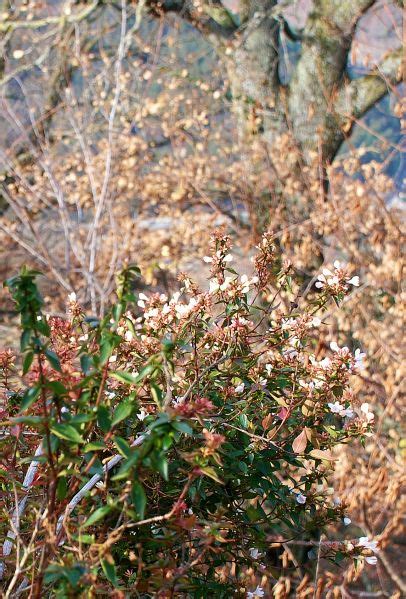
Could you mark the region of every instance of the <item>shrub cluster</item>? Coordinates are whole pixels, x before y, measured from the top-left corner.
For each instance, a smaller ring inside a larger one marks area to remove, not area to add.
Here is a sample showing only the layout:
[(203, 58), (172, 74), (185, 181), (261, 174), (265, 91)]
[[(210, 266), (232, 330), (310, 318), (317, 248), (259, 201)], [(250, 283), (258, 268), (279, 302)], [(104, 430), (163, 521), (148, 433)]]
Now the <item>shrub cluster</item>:
[[(0, 569), (7, 598), (30, 588), (32, 596), (261, 597), (278, 576), (272, 562), (278, 546), (299, 539), (309, 547), (297, 557), (306, 565), (317, 553), (338, 562), (346, 556), (375, 563), (376, 543), (364, 538), (350, 541), (317, 543), (320, 530), (328, 523), (345, 517), (345, 504), (334, 502), (326, 490), (325, 480), (334, 462), (335, 446), (369, 434), (374, 415), (365, 403), (359, 406), (349, 387), (350, 378), (362, 365), (363, 353), (331, 343), (331, 351), (319, 344), (319, 330), (330, 301), (338, 303), (360, 282), (338, 262), (320, 275), (314, 289), (292, 299), (293, 265), (277, 260), (270, 234), (265, 234), (258, 246), (251, 276), (239, 275), (232, 267), (229, 238), (220, 234), (213, 235), (211, 255), (204, 260), (212, 265), (208, 291), (203, 291), (185, 275), (178, 292), (172, 296), (135, 293), (139, 269), (131, 265), (117, 277), (116, 302), (102, 319), (86, 316), (72, 293), (68, 299), (68, 318), (46, 316), (36, 284), (37, 272), (26, 269), (6, 282), (21, 316), (21, 357), (4, 350), (0, 356), (1, 381), (4, 392), (1, 450), (3, 562)], [(247, 572), (254, 572), (258, 587), (248, 586)]]

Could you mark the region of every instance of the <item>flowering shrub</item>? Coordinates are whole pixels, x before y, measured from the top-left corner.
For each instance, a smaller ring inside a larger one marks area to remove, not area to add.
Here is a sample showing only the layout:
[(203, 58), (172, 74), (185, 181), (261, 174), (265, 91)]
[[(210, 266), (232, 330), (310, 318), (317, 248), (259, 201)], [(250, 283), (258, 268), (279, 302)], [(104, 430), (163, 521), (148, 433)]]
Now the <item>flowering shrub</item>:
[[(208, 291), (203, 291), (184, 274), (179, 291), (172, 297), (134, 293), (140, 269), (130, 265), (117, 279), (117, 301), (103, 319), (85, 316), (73, 293), (69, 297), (68, 318), (47, 317), (34, 280), (38, 273), (26, 269), (6, 282), (21, 316), (21, 359), (6, 351), (0, 357), (4, 401), (2, 445), (2, 525), (4, 561), (1, 566), (6, 598), (29, 588), (33, 597), (78, 595), (131, 596), (266, 597), (279, 577), (274, 564), (280, 546), (298, 540), (318, 548), (318, 555), (340, 562), (345, 555), (375, 563), (376, 542), (365, 537), (355, 541), (317, 543), (319, 531), (328, 523), (345, 517), (345, 504), (330, 501), (324, 482), (334, 462), (334, 446), (369, 433), (374, 414), (351, 394), (349, 379), (362, 365), (363, 353), (332, 343), (330, 350), (319, 345), (319, 329), (330, 300), (339, 303), (359, 280), (338, 263), (322, 275), (310, 294), (293, 294), (294, 272), (290, 263), (279, 265), (269, 233), (263, 236), (253, 263), (253, 276), (239, 275), (233, 270), (229, 238), (216, 234), (212, 238), (211, 275)], [(296, 556), (304, 568), (311, 568), (312, 552)], [(248, 572), (254, 573), (258, 586), (249, 586)]]

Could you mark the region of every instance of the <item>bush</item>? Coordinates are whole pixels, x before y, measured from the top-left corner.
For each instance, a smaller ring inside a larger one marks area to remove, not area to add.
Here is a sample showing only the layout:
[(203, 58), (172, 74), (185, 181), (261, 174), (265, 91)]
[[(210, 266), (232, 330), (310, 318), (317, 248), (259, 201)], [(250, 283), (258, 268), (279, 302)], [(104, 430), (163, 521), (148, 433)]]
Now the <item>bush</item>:
[[(230, 239), (217, 233), (212, 241), (210, 290), (202, 291), (185, 275), (179, 292), (172, 297), (134, 293), (139, 268), (130, 265), (117, 279), (117, 301), (103, 318), (86, 317), (73, 294), (69, 298), (69, 318), (45, 316), (35, 281), (39, 273), (25, 269), (6, 282), (21, 316), (21, 360), (8, 351), (1, 353), (0, 362), (6, 401), (3, 415), (2, 466), (4, 555), (1, 568), (7, 597), (18, 595), (18, 589), (30, 588), (33, 597), (108, 596), (262, 597), (262, 588), (247, 586), (250, 580), (274, 582), (278, 575), (274, 562), (280, 545), (295, 542), (308, 548), (296, 555), (305, 568), (315, 553), (339, 562), (346, 555), (373, 562), (374, 541), (317, 543), (322, 526), (345, 517), (345, 505), (333, 503), (324, 483), (334, 461), (333, 447), (368, 433), (373, 417), (367, 405), (358, 406), (349, 389), (349, 379), (361, 364), (363, 354), (333, 343), (328, 356), (318, 342), (318, 330), (330, 300), (339, 303), (357, 281), (337, 262), (331, 271), (323, 270), (312, 292), (293, 294), (294, 272), (291, 264), (279, 264), (269, 234), (264, 235), (255, 258), (253, 277), (240, 276), (231, 268)], [(30, 463), (24, 481), (21, 472)]]

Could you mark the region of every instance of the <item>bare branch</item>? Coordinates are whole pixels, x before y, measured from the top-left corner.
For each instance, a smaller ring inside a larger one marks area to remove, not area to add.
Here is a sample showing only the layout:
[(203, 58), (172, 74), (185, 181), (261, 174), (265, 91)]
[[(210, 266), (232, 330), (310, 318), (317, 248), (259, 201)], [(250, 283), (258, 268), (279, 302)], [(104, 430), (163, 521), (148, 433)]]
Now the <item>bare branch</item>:
[(31, 21), (27, 20), (18, 20), (14, 21), (6, 20), (0, 20), (0, 32), (12, 31), (21, 28), (35, 30), (50, 25), (66, 23), (75, 24), (87, 18), (99, 5), (99, 0), (93, 0), (95, 1), (81, 11), (70, 15), (63, 14), (58, 16), (48, 17)]

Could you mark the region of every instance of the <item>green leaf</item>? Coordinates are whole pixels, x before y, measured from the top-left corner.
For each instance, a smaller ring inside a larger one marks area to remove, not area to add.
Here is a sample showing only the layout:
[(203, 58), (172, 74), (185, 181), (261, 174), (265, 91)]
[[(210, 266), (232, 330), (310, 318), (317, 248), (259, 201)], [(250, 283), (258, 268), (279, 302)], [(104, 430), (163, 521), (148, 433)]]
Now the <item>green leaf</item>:
[(100, 364), (103, 365), (107, 362), (111, 354), (113, 347), (112, 341), (104, 339), (102, 343), (100, 349)]
[(82, 371), (85, 375), (89, 374), (90, 370), (93, 365), (92, 357), (86, 354), (82, 354), (80, 358), (80, 362)]
[(48, 361), (54, 370), (59, 371), (57, 372), (62, 372), (61, 365), (58, 357), (56, 353), (52, 350), (48, 348), (48, 349), (45, 350), (45, 355)]
[(126, 400), (117, 405), (114, 413), (112, 422), (112, 426), (116, 425), (120, 422), (126, 419), (131, 413), (134, 407), (132, 403)]
[(48, 379), (45, 383), (45, 386), (50, 389), (56, 394), (60, 396), (65, 395), (69, 392), (68, 391), (64, 385), (59, 381), (48, 381)]
[(29, 370), (33, 361), (34, 356), (34, 352), (32, 351), (28, 351), (30, 352), (27, 352), (24, 359), (23, 364), (22, 374), (25, 375)]
[(157, 469), (161, 475), (164, 479), (164, 480), (168, 481), (168, 461), (165, 455), (158, 455), (156, 459), (156, 465)]
[(116, 446), (118, 450), (123, 457), (128, 458), (131, 456), (131, 450), (130, 446), (124, 438), (117, 436), (114, 439), (114, 443)]
[(110, 554), (100, 561), (103, 571), (107, 579), (114, 587), (118, 587), (118, 582), (116, 574), (116, 567), (112, 556)]
[(135, 376), (128, 373), (119, 371), (116, 371), (111, 373), (112, 376), (121, 382), (131, 385), (132, 384), (136, 384), (138, 381), (138, 376)]
[(63, 476), (58, 478), (57, 488), (56, 492), (57, 498), (58, 500), (62, 500), (65, 499), (67, 492), (68, 487), (67, 486), (67, 480), (65, 476)]
[(119, 371), (112, 372), (111, 375), (118, 380), (127, 384), (137, 384), (156, 370), (156, 364), (149, 364), (142, 368), (139, 374), (135, 376), (125, 372)]
[(40, 386), (36, 386), (28, 389), (24, 393), (20, 408), (20, 412), (28, 409), (34, 402), (37, 398), (40, 392)]
[(64, 423), (58, 423), (51, 426), (51, 430), (53, 434), (60, 438), (76, 443), (85, 443), (82, 437), (76, 429), (72, 425)]
[(146, 505), (147, 503), (147, 498), (143, 487), (140, 482), (134, 480), (132, 487), (131, 494), (132, 502), (137, 512), (139, 517), (141, 520), (144, 518)]
[(30, 329), (25, 329), (22, 334), (20, 340), (20, 347), (21, 351), (25, 351), (28, 346), (29, 345), (31, 340), (32, 330)]
[(103, 432), (106, 433), (110, 431), (112, 425), (109, 410), (104, 406), (102, 405), (98, 407), (97, 414), (98, 425)]
[(84, 454), (85, 453), (93, 451), (98, 451), (106, 449), (106, 447), (104, 443), (95, 441), (96, 442), (91, 442), (86, 444), (83, 449)]
[(82, 526), (82, 528), (86, 528), (98, 522), (103, 519), (106, 515), (112, 511), (113, 507), (114, 506), (106, 505), (95, 510), (89, 517)]
[(188, 435), (192, 435), (193, 433), (193, 429), (185, 422), (179, 421), (175, 421), (173, 422), (172, 423), (172, 427), (176, 430), (183, 433)]

